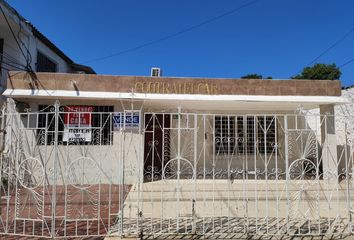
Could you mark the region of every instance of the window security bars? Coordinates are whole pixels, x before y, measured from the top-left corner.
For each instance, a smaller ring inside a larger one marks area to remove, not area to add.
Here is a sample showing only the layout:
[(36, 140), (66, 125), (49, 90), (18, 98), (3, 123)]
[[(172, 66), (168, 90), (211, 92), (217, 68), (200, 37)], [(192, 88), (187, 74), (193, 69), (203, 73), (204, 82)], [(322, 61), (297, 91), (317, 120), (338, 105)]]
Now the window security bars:
[[(258, 117), (248, 116), (245, 118), (238, 116), (239, 117), (229, 116), (221, 116), (215, 115), (215, 145), (217, 154), (232, 154), (243, 153), (244, 150), (242, 141), (245, 141), (247, 145), (246, 149), (247, 153), (254, 154), (257, 150), (261, 153), (272, 153), (272, 148), (271, 143), (274, 143), (275, 139), (275, 121), (273, 121), (274, 117), (270, 116)], [(254, 147), (256, 142), (257, 148)]]
[(37, 56), (36, 69), (37, 72), (57, 72), (57, 63), (50, 59), (45, 55), (40, 52), (37, 52)]
[[(112, 118), (113, 106), (82, 106), (81, 113), (69, 106), (68, 105), (67, 107), (61, 107), (60, 109), (58, 125), (58, 144), (64, 144), (66, 142), (83, 145), (91, 144), (98, 145), (110, 145), (112, 142)], [(47, 126), (48, 130), (46, 133), (40, 130), (38, 132), (38, 139), (44, 139), (44, 135), (46, 134), (46, 142), (39, 142), (39, 144), (44, 144), (48, 145), (53, 144), (55, 133), (55, 115), (53, 106), (44, 105), (40, 105), (39, 110), (48, 114), (40, 114), (38, 117), (38, 126), (41, 130)], [(70, 130), (83, 133), (85, 132), (92, 136), (88, 139), (81, 138), (69, 139), (65, 137), (66, 131), (70, 131)], [(69, 121), (69, 118), (78, 119), (82, 119), (71, 127), (71, 129), (65, 129), (66, 122)], [(86, 126), (87, 124), (82, 121), (86, 117), (90, 122), (90, 126)]]

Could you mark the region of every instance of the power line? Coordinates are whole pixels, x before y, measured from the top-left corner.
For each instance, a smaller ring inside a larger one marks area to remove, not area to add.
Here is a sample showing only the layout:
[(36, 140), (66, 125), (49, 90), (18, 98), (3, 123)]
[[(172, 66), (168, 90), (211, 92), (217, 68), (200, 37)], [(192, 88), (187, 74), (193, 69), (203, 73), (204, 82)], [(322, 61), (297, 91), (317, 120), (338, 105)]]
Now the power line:
[[(349, 36), (351, 35), (354, 30), (354, 28), (351, 29), (336, 41), (323, 51), (316, 57), (304, 67), (309, 66), (316, 62), (316, 61), (328, 52), (334, 48), (343, 41)], [(295, 76), (301, 72), (301, 70), (295, 74), (292, 76)]]
[(338, 67), (340, 69), (352, 62), (354, 62), (354, 58), (352, 59), (351, 59), (346, 62), (342, 64)]
[(134, 47), (115, 53), (101, 57), (95, 58), (87, 61), (81, 62), (84, 63), (88, 63), (92, 62), (99, 61), (117, 56), (127, 53), (132, 52), (145, 47), (164, 41), (175, 37), (191, 31), (202, 26), (203, 26), (220, 19), (224, 17), (232, 14), (242, 9), (254, 4), (261, 0), (255, 0), (250, 2), (249, 2), (231, 10), (219, 15), (204, 21), (200, 23), (187, 28), (169, 35), (160, 38), (149, 42), (144, 43), (135, 47)]
[(335, 47), (349, 36), (354, 30), (354, 29), (353, 27), (350, 31), (345, 34), (339, 39), (329, 47), (326, 49), (319, 55), (308, 64), (307, 65), (307, 66), (312, 64), (328, 52)]
[(28, 58), (23, 51), (23, 50), (18, 41), (17, 37), (16, 37), (14, 32), (9, 22), (3, 9), (1, 5), (0, 4), (0, 9), (2, 13), (2, 14), (4, 17), (8, 27), (9, 27), (10, 30), (13, 37), (23, 56), (26, 61), (27, 65), (26, 68), (31, 69), (28, 61)]
[(21, 31), (22, 29), (22, 25), (20, 24), (19, 23), (20, 29), (17, 34), (18, 38), (18, 39), (21, 43), (22, 45), (25, 49), (27, 53), (27, 57), (28, 57), (26, 60), (26, 62), (28, 66), (31, 66), (32, 60), (32, 56), (29, 50), (26, 45), (22, 40), (20, 36)]
[(0, 68), (5, 70), (9, 72), (10, 71), (12, 70), (3, 66), (0, 66)]
[(20, 66), (21, 67), (26, 68), (26, 65), (23, 64), (8, 54), (4, 52), (2, 53), (0, 53), (0, 61), (4, 62), (7, 61), (9, 63)]
[(17, 70), (26, 71), (26, 68), (19, 66), (16, 65), (5, 61), (2, 61), (1, 63), (2, 65), (6, 65), (11, 67)]

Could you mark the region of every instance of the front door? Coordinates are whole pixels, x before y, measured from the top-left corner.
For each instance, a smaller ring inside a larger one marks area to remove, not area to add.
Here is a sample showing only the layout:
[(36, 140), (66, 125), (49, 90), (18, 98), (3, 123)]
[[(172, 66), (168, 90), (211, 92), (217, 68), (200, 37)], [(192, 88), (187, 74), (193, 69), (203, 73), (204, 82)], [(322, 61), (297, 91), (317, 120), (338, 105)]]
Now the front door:
[(145, 134), (144, 153), (144, 181), (153, 181), (161, 179), (163, 171), (165, 164), (169, 159), (169, 153), (170, 129), (169, 131), (170, 126), (171, 114), (145, 114), (144, 117)]

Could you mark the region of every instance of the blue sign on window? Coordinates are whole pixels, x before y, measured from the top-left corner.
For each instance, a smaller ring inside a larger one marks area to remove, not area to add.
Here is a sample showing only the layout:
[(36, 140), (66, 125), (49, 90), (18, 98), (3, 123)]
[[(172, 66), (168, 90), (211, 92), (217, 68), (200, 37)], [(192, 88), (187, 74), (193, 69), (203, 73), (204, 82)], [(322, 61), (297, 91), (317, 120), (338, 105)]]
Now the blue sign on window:
[(113, 116), (113, 120), (114, 130), (118, 130), (126, 128), (139, 128), (140, 124), (140, 112), (127, 112), (123, 113), (115, 113)]

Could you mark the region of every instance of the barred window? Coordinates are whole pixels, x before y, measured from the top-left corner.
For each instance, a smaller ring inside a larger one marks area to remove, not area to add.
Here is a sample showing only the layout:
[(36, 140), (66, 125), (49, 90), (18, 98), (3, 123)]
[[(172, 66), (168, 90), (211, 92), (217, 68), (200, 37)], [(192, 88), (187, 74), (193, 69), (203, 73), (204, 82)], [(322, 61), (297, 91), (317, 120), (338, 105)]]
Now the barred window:
[(239, 116), (236, 117), (232, 116), (215, 116), (215, 142), (216, 154), (246, 154), (244, 153), (253, 154), (258, 153), (262, 154), (267, 153), (271, 153), (276, 139), (275, 132), (275, 120), (273, 116), (249, 116), (245, 117)]
[(232, 154), (235, 146), (235, 117), (231, 116), (215, 116), (215, 142), (216, 154)]
[[(89, 116), (90, 126), (84, 127), (80, 126), (76, 127), (71, 127), (69, 132), (66, 128), (68, 124), (67, 119), (70, 114), (75, 114), (75, 112), (67, 111), (65, 107), (61, 107), (58, 119), (58, 144), (96, 145), (108, 145), (113, 144), (112, 121), (110, 113), (113, 112), (113, 106), (81, 106), (83, 107), (92, 108), (90, 113), (85, 114)], [(42, 128), (37, 131), (38, 144), (46, 145), (50, 145), (54, 143), (55, 135), (55, 115), (52, 107), (45, 105), (39, 105), (39, 109), (41, 112), (38, 118), (38, 128)], [(72, 138), (70, 134), (74, 134), (79, 135), (77, 138)], [(76, 113), (79, 114), (79, 118), (86, 113)], [(81, 134), (83, 137), (80, 138)]]
[(57, 72), (57, 64), (46, 56), (40, 52), (37, 52), (37, 56), (36, 71), (39, 72)]
[(275, 118), (271, 116), (261, 116), (257, 118), (258, 132), (257, 137), (258, 145), (258, 149), (259, 153), (271, 153), (273, 150), (274, 144), (276, 140), (275, 131)]

